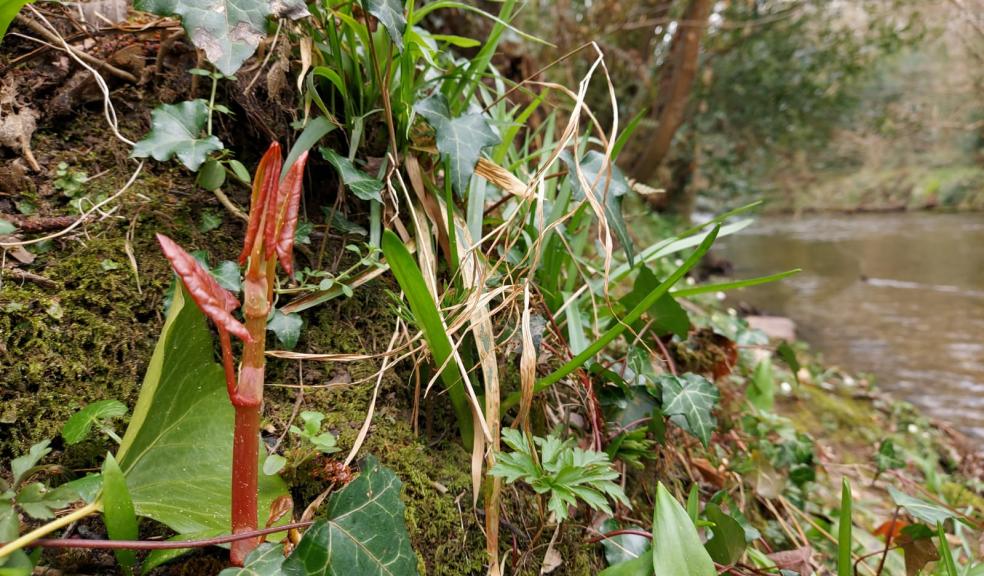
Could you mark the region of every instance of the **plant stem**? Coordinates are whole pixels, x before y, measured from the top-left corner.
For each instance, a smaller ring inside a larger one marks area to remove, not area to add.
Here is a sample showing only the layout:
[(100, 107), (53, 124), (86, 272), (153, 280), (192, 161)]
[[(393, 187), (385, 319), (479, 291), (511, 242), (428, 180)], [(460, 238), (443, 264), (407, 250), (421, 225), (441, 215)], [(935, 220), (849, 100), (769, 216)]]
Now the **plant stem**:
[(69, 514), (39, 527), (0, 547), (0, 559), (4, 558), (16, 551), (23, 548), (40, 539), (44, 536), (54, 531), (67, 526), (76, 521), (100, 511), (102, 505), (99, 500), (76, 510)]
[[(255, 530), (258, 522), (257, 496), (258, 460), (260, 412), (260, 406), (236, 406), (235, 431), (233, 451), (232, 512), (232, 530), (234, 535)], [(234, 565), (242, 566), (247, 556), (260, 542), (260, 538), (249, 538), (234, 541), (231, 546), (230, 560)]]
[(212, 76), (212, 85), (208, 107), (207, 126), (207, 134), (211, 136), (213, 123), (212, 125), (215, 98), (217, 90), (218, 76), (214, 74)]

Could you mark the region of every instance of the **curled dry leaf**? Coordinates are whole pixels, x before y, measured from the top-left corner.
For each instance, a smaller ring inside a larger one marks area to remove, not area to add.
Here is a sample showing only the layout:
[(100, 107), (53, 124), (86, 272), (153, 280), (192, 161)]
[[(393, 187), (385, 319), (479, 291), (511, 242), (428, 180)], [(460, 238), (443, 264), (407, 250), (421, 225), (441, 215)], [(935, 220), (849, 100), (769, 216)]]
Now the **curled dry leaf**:
[(170, 262), (174, 270), (198, 306), (220, 329), (228, 332), (247, 342), (252, 342), (252, 338), (245, 326), (229, 313), (239, 306), (239, 302), (231, 293), (220, 286), (208, 271), (203, 268), (193, 257), (167, 236), (156, 234), (157, 239), (165, 255)]
[(261, 225), (267, 202), (270, 196), (274, 196), (277, 189), (282, 163), (280, 144), (274, 141), (265, 153), (260, 162), (253, 180), (253, 187), (251, 199), (250, 215), (243, 249), (239, 258), (239, 264), (245, 264), (253, 248)]

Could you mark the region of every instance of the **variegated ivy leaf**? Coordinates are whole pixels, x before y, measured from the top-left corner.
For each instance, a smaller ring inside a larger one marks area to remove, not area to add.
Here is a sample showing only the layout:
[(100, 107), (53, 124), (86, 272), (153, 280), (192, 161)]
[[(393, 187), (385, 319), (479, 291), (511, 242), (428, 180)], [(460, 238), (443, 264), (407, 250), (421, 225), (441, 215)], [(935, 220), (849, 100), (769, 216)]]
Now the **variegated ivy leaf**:
[(406, 20), (403, 11), (403, 2), (400, 0), (366, 0), (365, 5), (367, 11), (371, 14), (385, 27), (393, 42), (401, 52), (403, 48), (403, 37), (406, 26)]
[(719, 399), (719, 392), (716, 386), (705, 378), (696, 374), (688, 373), (681, 376), (664, 375), (658, 380), (662, 388), (662, 410), (674, 423), (695, 436), (707, 447), (712, 433), (716, 428), (717, 424), (712, 412)]
[(447, 104), (442, 95), (435, 95), (420, 102), (414, 107), (415, 111), (426, 119), (435, 130), (437, 147), (443, 158), (449, 160), (452, 183), (455, 191), (461, 196), (465, 195), (470, 180), (483, 149), (500, 143), (501, 139), (488, 122), (486, 117), (480, 113), (468, 114), (451, 119)]
[(137, 9), (163, 16), (180, 16), (187, 34), (195, 46), (203, 50), (207, 58), (223, 74), (232, 75), (255, 51), (260, 42), (266, 36), (266, 21), (269, 16), (286, 17), (294, 20), (308, 15), (304, 0), (138, 0), (134, 3)]
[(208, 109), (205, 100), (198, 99), (175, 104), (163, 104), (154, 109), (151, 116), (151, 131), (135, 145), (131, 156), (138, 158), (152, 157), (159, 161), (167, 161), (176, 155), (183, 165), (193, 171), (197, 171), (210, 153), (223, 148), (222, 142), (215, 136), (203, 136), (203, 130), (207, 119)]

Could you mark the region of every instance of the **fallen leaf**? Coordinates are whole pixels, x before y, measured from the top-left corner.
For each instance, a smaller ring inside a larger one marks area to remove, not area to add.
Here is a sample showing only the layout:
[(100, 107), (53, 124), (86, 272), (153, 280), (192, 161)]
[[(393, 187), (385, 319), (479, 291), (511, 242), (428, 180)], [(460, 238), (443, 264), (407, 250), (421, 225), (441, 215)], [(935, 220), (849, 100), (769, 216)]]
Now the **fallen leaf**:
[(812, 576), (814, 572), (811, 562), (813, 551), (811, 547), (807, 546), (792, 550), (782, 551), (767, 555), (775, 563), (778, 568), (795, 571), (801, 576)]
[(920, 572), (928, 563), (939, 559), (939, 553), (937, 548), (931, 539), (914, 539), (910, 536), (906, 534), (901, 534), (896, 540), (903, 550), (907, 576), (917, 576)]

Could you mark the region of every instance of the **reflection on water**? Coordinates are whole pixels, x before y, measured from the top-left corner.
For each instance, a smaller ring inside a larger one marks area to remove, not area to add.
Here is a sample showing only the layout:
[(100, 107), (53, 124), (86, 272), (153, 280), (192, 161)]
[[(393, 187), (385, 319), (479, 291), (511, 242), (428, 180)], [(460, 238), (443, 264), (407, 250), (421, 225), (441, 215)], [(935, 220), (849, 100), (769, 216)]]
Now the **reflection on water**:
[(750, 277), (801, 266), (805, 272), (782, 283), (751, 288), (730, 295), (731, 301), (744, 300), (766, 313), (789, 316), (797, 322), (800, 336), (824, 354), (827, 360), (852, 370), (873, 373), (881, 387), (976, 436), (984, 437), (984, 214), (899, 214), (877, 215), (827, 215), (790, 219), (763, 219), (736, 237), (722, 241), (724, 255), (733, 261), (737, 277)]

